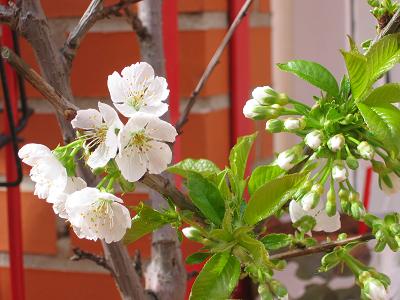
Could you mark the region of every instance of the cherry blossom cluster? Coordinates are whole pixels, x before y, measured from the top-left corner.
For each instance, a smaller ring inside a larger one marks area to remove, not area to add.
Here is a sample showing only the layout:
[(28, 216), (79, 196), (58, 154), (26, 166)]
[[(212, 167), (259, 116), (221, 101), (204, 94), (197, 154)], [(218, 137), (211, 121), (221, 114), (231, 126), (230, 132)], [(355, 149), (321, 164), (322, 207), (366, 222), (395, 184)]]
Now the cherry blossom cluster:
[[(177, 135), (175, 127), (159, 118), (168, 111), (168, 104), (164, 102), (170, 93), (165, 78), (156, 76), (152, 67), (143, 61), (124, 68), (120, 74), (116, 72), (109, 76), (107, 84), (114, 106), (128, 121), (124, 124), (120, 119), (116, 110), (109, 105), (101, 102), (98, 103), (98, 110), (92, 109), (79, 110), (71, 123), (77, 134), (77, 140), (65, 146), (58, 147), (52, 151), (47, 147), (39, 144), (27, 144), (20, 149), (19, 156), (23, 162), (32, 167), (30, 177), (35, 183), (34, 194), (52, 204), (55, 213), (68, 220), (78, 237), (92, 240), (103, 239), (108, 243), (121, 240), (127, 229), (131, 227), (131, 219), (129, 211), (123, 204), (122, 199), (114, 195), (114, 183), (118, 180), (123, 191), (125, 185), (138, 181), (146, 172), (159, 174), (166, 169), (172, 158), (172, 153), (168, 143), (173, 143)], [(95, 174), (106, 174), (96, 187), (89, 187), (82, 178), (75, 176), (76, 157), (83, 159)]]

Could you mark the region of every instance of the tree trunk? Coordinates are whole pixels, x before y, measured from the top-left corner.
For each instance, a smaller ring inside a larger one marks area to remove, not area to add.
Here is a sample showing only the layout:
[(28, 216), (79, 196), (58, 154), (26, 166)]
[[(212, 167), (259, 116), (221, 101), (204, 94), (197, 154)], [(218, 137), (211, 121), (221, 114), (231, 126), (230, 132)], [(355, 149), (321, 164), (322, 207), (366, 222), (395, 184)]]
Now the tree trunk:
[[(183, 264), (179, 241), (176, 232), (170, 225), (166, 225), (152, 234), (152, 252), (151, 261), (146, 271), (146, 288), (156, 294), (158, 300), (175, 300), (184, 299), (186, 287), (186, 272)], [(152, 65), (157, 75), (161, 76), (165, 76), (165, 61), (163, 45), (162, 26), (162, 0), (147, 0), (139, 3), (139, 7), (138, 16), (141, 21), (143, 27), (146, 28), (147, 36), (140, 38), (140, 46), (142, 59)], [(153, 209), (159, 209), (167, 206), (166, 202), (161, 195), (151, 190), (150, 197)], [(169, 122), (170, 118), (168, 111), (163, 119)]]

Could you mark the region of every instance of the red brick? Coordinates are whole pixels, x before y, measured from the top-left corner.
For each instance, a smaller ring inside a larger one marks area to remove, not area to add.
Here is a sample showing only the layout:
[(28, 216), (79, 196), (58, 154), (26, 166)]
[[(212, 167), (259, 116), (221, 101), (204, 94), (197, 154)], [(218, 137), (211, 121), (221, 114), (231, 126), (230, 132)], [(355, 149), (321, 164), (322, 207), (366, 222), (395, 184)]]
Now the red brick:
[(182, 12), (191, 12), (212, 11), (226, 11), (228, 6), (228, 4), (227, 0), (180, 0), (178, 3), (179, 11)]
[(270, 4), (270, 0), (259, 0), (259, 11), (262, 12), (269, 12), (271, 11)]
[[(51, 205), (33, 195), (33, 193), (27, 192), (21, 192), (22, 222), (23, 249), (25, 253), (40, 254), (48, 254), (53, 255), (57, 253), (56, 240), (56, 217), (52, 209)], [(8, 251), (8, 226), (6, 191), (0, 191), (0, 251)]]
[(271, 28), (252, 28), (250, 32), (250, 54), (251, 76), (251, 83), (253, 87), (262, 85), (266, 85), (271, 84), (271, 51), (270, 47), (271, 43)]

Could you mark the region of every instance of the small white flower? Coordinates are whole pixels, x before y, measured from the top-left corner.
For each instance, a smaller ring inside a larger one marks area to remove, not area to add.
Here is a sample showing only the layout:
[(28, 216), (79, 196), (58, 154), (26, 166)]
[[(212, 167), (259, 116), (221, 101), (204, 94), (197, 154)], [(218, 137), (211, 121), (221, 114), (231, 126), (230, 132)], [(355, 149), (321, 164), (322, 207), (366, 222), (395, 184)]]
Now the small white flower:
[(326, 213), (322, 201), (320, 201), (318, 205), (313, 209), (306, 211), (303, 209), (301, 205), (294, 200), (292, 200), (289, 205), (289, 212), (291, 219), (292, 223), (295, 223), (303, 217), (307, 215), (314, 217), (316, 221), (316, 224), (313, 231), (319, 231), (332, 232), (336, 231), (341, 228), (340, 216), (337, 212), (333, 217), (329, 217)]
[(32, 166), (36, 164), (38, 160), (39, 160), (44, 157), (54, 156), (53, 155), (51, 151), (47, 146), (40, 144), (31, 143), (25, 145), (19, 150), (18, 155), (26, 165)]
[(385, 181), (382, 181), (382, 185), (381, 186), (384, 193), (388, 195), (392, 195), (398, 193), (400, 190), (400, 178), (396, 173), (392, 172), (393, 173), (389, 173), (388, 176), (392, 184), (392, 186), (391, 187), (386, 184)]
[(367, 160), (371, 160), (374, 158), (375, 152), (374, 148), (367, 142), (366, 141), (362, 141), (357, 147), (357, 149), (361, 157)]
[(343, 135), (341, 134), (337, 134), (329, 139), (327, 144), (330, 150), (334, 152), (341, 150), (345, 143), (345, 139)]
[(139, 180), (145, 174), (147, 170), (151, 173), (155, 174), (159, 174), (165, 170), (171, 161), (172, 157), (171, 148), (164, 142), (174, 142), (177, 133), (174, 127), (170, 124), (157, 118), (156, 116), (142, 113), (138, 113), (128, 121), (119, 134), (119, 147), (120, 151), (116, 159), (118, 165), (124, 178), (132, 182)]
[(337, 164), (333, 166), (332, 171), (332, 178), (337, 182), (341, 182), (347, 179), (348, 175), (348, 173), (347, 168), (340, 164)]
[(319, 199), (318, 195), (314, 192), (309, 192), (301, 198), (301, 205), (302, 207), (305, 211), (309, 211), (316, 206)]
[(78, 177), (68, 177), (66, 186), (64, 190), (59, 192), (50, 194), (47, 200), (48, 203), (52, 203), (54, 212), (60, 216), (62, 218), (68, 219), (68, 215), (66, 212), (65, 205), (67, 197), (74, 192), (75, 192), (84, 188), (88, 186), (87, 185), (86, 183), (82, 178)]
[(306, 135), (304, 140), (306, 145), (312, 149), (315, 150), (322, 144), (322, 134), (320, 131), (316, 130), (311, 132)]
[(129, 211), (122, 203), (121, 199), (109, 193), (102, 192), (95, 188), (87, 187), (75, 192), (68, 196), (65, 204), (66, 212), (69, 220), (75, 232), (79, 237), (93, 240), (104, 239), (106, 243), (116, 242), (122, 239), (125, 234), (127, 229), (131, 227), (131, 220)]
[(243, 108), (243, 113), (246, 118), (254, 118), (258, 116), (258, 113), (256, 112), (256, 108), (260, 107), (260, 103), (258, 103), (255, 99), (251, 99), (247, 101)]
[(365, 285), (366, 293), (371, 300), (385, 300), (389, 299), (387, 292), (383, 284), (379, 281), (373, 278), (370, 278), (366, 280)]
[(165, 78), (161, 77), (155, 76), (152, 66), (145, 62), (140, 62), (124, 68), (120, 74), (116, 72), (109, 76), (107, 84), (113, 102), (117, 109), (126, 117), (131, 117), (138, 112), (143, 112), (156, 115), (157, 116), (162, 116), (168, 109), (168, 104), (161, 101), (166, 100), (169, 94), (169, 90)]
[(293, 162), (295, 158), (295, 155), (290, 151), (287, 150), (282, 152), (278, 155), (276, 162), (278, 166), (285, 170), (289, 170), (290, 169), (294, 166)]
[(286, 130), (290, 131), (295, 130), (302, 129), (303, 125), (303, 121), (297, 118), (289, 118), (284, 121), (284, 126)]
[(88, 151), (94, 150), (90, 155), (86, 163), (93, 169), (103, 167), (107, 164), (109, 160), (115, 157), (118, 149), (118, 140), (116, 130), (121, 129), (123, 125), (118, 116), (117, 112), (109, 105), (99, 102), (98, 105), (99, 111), (93, 109), (79, 110), (75, 118), (71, 122), (72, 126), (83, 130), (81, 138), (85, 139), (85, 146)]

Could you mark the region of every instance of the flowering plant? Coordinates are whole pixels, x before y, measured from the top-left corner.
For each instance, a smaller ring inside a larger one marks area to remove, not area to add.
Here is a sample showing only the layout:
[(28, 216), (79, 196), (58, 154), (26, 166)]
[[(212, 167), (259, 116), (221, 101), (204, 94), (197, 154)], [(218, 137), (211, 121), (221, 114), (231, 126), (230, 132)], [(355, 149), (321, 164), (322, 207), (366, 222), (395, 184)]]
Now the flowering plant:
[[(166, 80), (155, 75), (152, 67), (145, 62), (137, 63), (109, 76), (107, 83), (114, 106), (127, 120), (124, 125), (113, 107), (99, 101), (97, 109), (79, 110), (71, 123), (78, 135), (75, 141), (52, 150), (40, 144), (27, 144), (19, 150), (19, 157), (32, 168), (30, 175), (35, 184), (35, 195), (53, 204), (54, 212), (69, 222), (78, 237), (93, 240), (101, 239), (108, 243), (123, 240), (129, 244), (167, 224), (176, 228), (180, 236), (202, 244), (202, 249), (186, 258), (188, 264), (200, 263), (207, 260), (191, 291), (191, 299), (224, 299), (229, 297), (241, 277), (248, 276), (257, 284), (261, 299), (284, 299), (288, 297), (286, 287), (273, 277), (274, 270), (285, 269), (285, 248), (315, 249), (322, 245), (311, 236), (312, 231), (336, 232), (341, 228), (340, 213), (364, 222), (371, 228), (372, 234), (368, 239), (376, 239), (375, 251), (380, 252), (387, 246), (395, 252), (400, 248), (400, 215), (393, 212), (382, 219), (367, 212), (357, 191), (348, 178), (350, 170), (356, 170), (361, 160), (368, 161), (379, 176), (379, 185), (386, 193), (394, 193), (400, 189), (400, 111), (392, 104), (400, 101), (400, 84), (390, 83), (375, 87), (375, 82), (400, 61), (400, 34), (390, 34), (374, 42), (364, 43), (361, 51), (350, 38), (350, 51), (341, 51), (348, 71), (339, 84), (329, 70), (314, 62), (297, 60), (277, 65), (281, 70), (292, 73), (321, 90), (320, 96), (314, 96), (315, 104), (311, 107), (267, 86), (257, 87), (243, 109), (244, 116), (256, 120), (266, 120), (266, 130), (272, 133), (289, 132), (300, 137), (302, 141), (293, 147), (277, 155), (273, 163), (256, 167), (248, 176), (246, 172), (249, 153), (258, 133), (239, 138), (229, 155), (229, 165), (221, 169), (207, 159), (186, 159), (171, 166), (173, 144), (178, 133), (175, 127), (160, 118), (168, 109), (167, 100), (169, 92)], [(346, 265), (354, 274), (363, 299), (385, 299), (390, 282), (388, 277), (365, 265), (351, 255), (351, 251), (367, 239), (350, 239), (342, 232), (334, 242), (321, 243), (327, 254), (323, 257), (319, 271), (324, 272), (340, 264)], [(182, 208), (174, 197), (164, 195), (169, 205), (166, 209), (156, 210), (142, 203), (133, 209), (136, 213), (133, 217), (117, 193), (129, 193), (135, 189), (135, 182), (142, 180), (146, 174), (160, 174), (166, 171), (183, 177), (188, 194), (188, 205)], [(293, 234), (271, 233), (262, 224), (272, 216), (280, 216), (289, 212), (294, 228)], [(83, 161), (100, 179), (96, 187), (88, 187), (85, 181), (76, 175), (76, 160)], [(374, 7), (374, 14), (392, 13), (393, 6), (382, 6), (370, 1)]]

